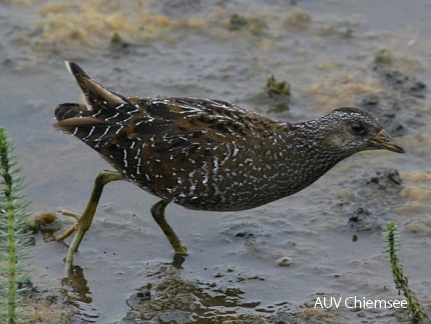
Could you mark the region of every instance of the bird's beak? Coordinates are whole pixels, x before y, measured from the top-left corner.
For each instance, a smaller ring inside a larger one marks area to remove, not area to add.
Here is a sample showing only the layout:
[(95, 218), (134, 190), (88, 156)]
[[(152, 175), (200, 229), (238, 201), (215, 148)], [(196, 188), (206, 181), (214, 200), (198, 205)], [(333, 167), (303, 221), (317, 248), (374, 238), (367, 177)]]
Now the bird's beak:
[(386, 133), (384, 129), (383, 129), (377, 133), (375, 137), (371, 140), (370, 141), (375, 147), (380, 149), (384, 149), (398, 153), (405, 153), (405, 151), (402, 147), (395, 143), (393, 139), (390, 135)]

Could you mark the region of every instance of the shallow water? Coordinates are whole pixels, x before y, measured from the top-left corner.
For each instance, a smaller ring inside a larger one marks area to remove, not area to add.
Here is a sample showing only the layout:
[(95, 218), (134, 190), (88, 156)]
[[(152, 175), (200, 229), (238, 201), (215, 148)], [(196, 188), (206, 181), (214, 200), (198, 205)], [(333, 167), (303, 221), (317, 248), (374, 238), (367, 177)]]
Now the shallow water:
[[(62, 64), (65, 59), (77, 62), (94, 78), (107, 87), (125, 95), (154, 96), (188, 96), (224, 99), (264, 113), (275, 119), (294, 121), (316, 118), (339, 106), (362, 105), (376, 113), (407, 151), (405, 155), (382, 152), (364, 152), (346, 160), (309, 188), (295, 195), (253, 210), (233, 213), (214, 213), (188, 210), (174, 205), (167, 207), (167, 219), (191, 252), (179, 270), (171, 266), (172, 250), (150, 215), (150, 206), (158, 200), (129, 183), (114, 182), (106, 187), (93, 225), (75, 258), (76, 276), (64, 279), (63, 260), (68, 248), (47, 234), (38, 234), (34, 250), (32, 280), (41, 292), (73, 301), (81, 311), (73, 317), (75, 322), (115, 323), (125, 318), (159, 322), (213, 322), (251, 320), (264, 323), (279, 320), (290, 322), (322, 321), (336, 323), (366, 320), (373, 322), (395, 322), (408, 314), (386, 310), (367, 310), (333, 309), (324, 316), (312, 307), (317, 296), (355, 296), (376, 299), (402, 298), (394, 286), (381, 234), (387, 221), (394, 220), (400, 229), (402, 262), (409, 277), (409, 283), (429, 313), (431, 208), (430, 129), (429, 89), (415, 89), (415, 78), (430, 87), (430, 31), (431, 5), (422, 0), (381, 2), (369, 1), (242, 1), (208, 4), (190, 0), (174, 6), (170, 1), (142, 1), (135, 5), (93, 1), (55, 6), (46, 1), (0, 3), (1, 121), (13, 139), (26, 179), (32, 211), (83, 210), (97, 173), (108, 166), (97, 154), (77, 140), (53, 130), (53, 110), (59, 103), (78, 101), (78, 88)], [(265, 93), (266, 80), (271, 76), (291, 83), (292, 97), (281, 107)], [(231, 30), (230, 17), (235, 13), (247, 18), (250, 25), (239, 30)], [(295, 9), (311, 19), (285, 22)], [(403, 184), (393, 183), (390, 169), (398, 170)], [(135, 296), (138, 291), (150, 292), (152, 298), (143, 301)], [(120, 43), (109, 45), (115, 31), (122, 37)], [(375, 63), (380, 50), (387, 50), (382, 63)], [(72, 219), (59, 216), (64, 229)], [(279, 266), (283, 259), (291, 263), (287, 266)], [(402, 73), (395, 80), (391, 71)], [(59, 311), (54, 302), (50, 307)]]

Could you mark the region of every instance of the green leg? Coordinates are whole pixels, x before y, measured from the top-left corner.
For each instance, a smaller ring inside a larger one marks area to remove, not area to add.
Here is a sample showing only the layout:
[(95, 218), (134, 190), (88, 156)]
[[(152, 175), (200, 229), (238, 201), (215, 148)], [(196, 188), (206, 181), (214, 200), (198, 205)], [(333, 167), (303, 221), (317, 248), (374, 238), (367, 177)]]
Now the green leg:
[[(92, 223), (100, 198), (103, 191), (104, 186), (110, 182), (120, 180), (124, 180), (123, 176), (119, 172), (111, 171), (103, 171), (98, 174), (95, 180), (93, 190), (91, 194), (90, 198), (87, 204), (86, 208), (81, 217), (77, 218), (77, 223), (73, 226), (67, 230), (66, 230), (64, 234), (59, 237), (58, 236), (58, 240), (63, 240), (70, 235), (75, 231), (76, 233), (69, 247), (68, 253), (65, 261), (66, 263), (66, 269), (70, 269), (72, 265), (74, 255), (78, 248), (86, 232), (90, 227)], [(66, 216), (67, 215), (72, 213), (65, 212)]]
[(153, 217), (164, 233), (169, 241), (171, 245), (174, 249), (176, 254), (185, 256), (188, 255), (187, 249), (182, 243), (172, 228), (167, 222), (165, 218), (165, 209), (169, 202), (164, 201), (166, 200), (161, 200), (152, 206), (151, 211)]

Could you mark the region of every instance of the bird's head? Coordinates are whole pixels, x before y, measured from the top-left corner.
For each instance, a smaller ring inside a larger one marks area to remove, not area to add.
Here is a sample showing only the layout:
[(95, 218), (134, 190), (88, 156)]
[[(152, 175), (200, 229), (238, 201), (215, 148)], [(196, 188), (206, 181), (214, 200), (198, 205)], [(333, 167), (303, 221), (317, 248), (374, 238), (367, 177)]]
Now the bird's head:
[(383, 127), (373, 115), (365, 111), (358, 108), (348, 107), (343, 107), (335, 110), (321, 119), (324, 125), (324, 141), (327, 146), (336, 151), (344, 151), (348, 156), (361, 151), (368, 150), (384, 149), (398, 153), (405, 153), (405, 150), (395, 142), (389, 134), (387, 134)]

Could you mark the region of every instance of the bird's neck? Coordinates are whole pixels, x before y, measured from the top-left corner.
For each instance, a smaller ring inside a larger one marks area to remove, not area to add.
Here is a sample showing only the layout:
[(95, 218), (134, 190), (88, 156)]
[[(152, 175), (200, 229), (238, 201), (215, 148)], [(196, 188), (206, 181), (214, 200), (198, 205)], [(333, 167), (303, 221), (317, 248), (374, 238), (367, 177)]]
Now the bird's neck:
[[(284, 140), (285, 154), (279, 157), (279, 163), (274, 164), (280, 166), (282, 176), (280, 180), (280, 190), (283, 191), (283, 195), (289, 195), (299, 191), (305, 188), (317, 180), (339, 162), (350, 154), (345, 154), (327, 146), (325, 142), (325, 133), (321, 126), (321, 122), (316, 120), (312, 120), (306, 122), (290, 125), (286, 125), (286, 130), (283, 137)], [(290, 187), (283, 187), (283, 183), (289, 183)]]

